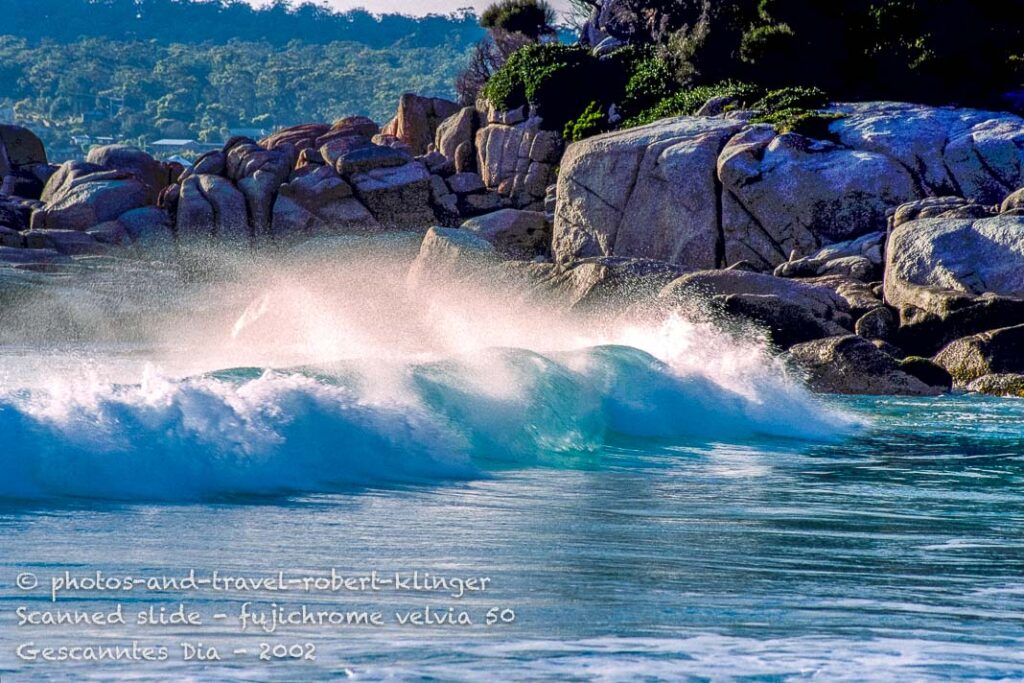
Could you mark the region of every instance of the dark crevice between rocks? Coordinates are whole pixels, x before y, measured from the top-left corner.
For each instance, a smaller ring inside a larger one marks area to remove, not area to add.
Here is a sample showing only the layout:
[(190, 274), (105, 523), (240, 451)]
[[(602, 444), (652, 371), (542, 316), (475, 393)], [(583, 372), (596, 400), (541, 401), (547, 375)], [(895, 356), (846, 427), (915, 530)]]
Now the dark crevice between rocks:
[[(788, 256), (781, 244), (777, 242), (771, 234), (760, 221), (738, 197), (735, 192), (728, 190), (730, 196), (737, 205), (747, 216), (753, 225), (763, 234), (783, 260), (787, 260)], [(765, 267), (771, 269), (773, 265), (763, 257), (748, 246), (752, 254), (756, 254), (758, 259), (763, 263)], [(724, 227), (723, 229), (723, 240), (724, 238)]]
[(724, 221), (724, 187), (718, 173), (718, 165), (716, 164), (711, 174), (714, 187), (715, 210), (716, 220), (715, 269), (723, 269), (726, 265)]
[(625, 209), (629, 203), (638, 181), (640, 170), (643, 165), (643, 161), (646, 156), (647, 150), (643, 154), (637, 155), (631, 172), (631, 176), (628, 184), (622, 209), (619, 210), (619, 219), (614, 232), (610, 237), (608, 248), (608, 253), (613, 254), (615, 245), (620, 230), (622, 229), (625, 218)]
[(951, 140), (949, 136), (947, 135), (943, 143), (941, 151), (941, 157), (944, 169), (949, 180), (952, 185), (953, 195), (962, 197), (964, 196), (962, 187), (949, 165), (946, 154)]
[(198, 176), (195, 177), (194, 185), (198, 193), (210, 208), (213, 216), (213, 223), (211, 232), (215, 238), (219, 236), (221, 224), (219, 211), (215, 203), (211, 201), (207, 193), (203, 188)]
[(980, 154), (976, 148), (972, 148), (972, 153), (986, 173), (1004, 189), (1004, 194), (1012, 193), (1017, 188), (1015, 188), (1000, 177), (996, 170), (991, 167)]

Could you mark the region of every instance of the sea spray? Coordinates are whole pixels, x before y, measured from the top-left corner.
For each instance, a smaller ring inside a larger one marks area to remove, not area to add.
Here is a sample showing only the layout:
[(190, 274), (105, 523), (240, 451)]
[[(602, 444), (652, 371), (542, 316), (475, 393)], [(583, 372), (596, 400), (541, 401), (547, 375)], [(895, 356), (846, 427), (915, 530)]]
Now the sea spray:
[[(457, 282), (441, 291), (407, 287), (408, 250), (393, 253), (379, 243), (339, 240), (334, 247), (250, 262), (224, 255), (227, 266), (171, 287), (156, 287), (144, 271), (128, 270), (118, 306), (91, 312), (92, 339), (73, 343), (74, 354), (54, 353), (53, 346), (1, 357), (0, 426), (8, 436), (0, 463), (10, 475), (0, 482), (0, 498), (90, 497), (108, 499), (178, 500), (340, 491), (351, 488), (485, 476), (496, 467), (595, 467), (608, 440), (620, 436), (738, 442), (759, 438), (841, 439), (856, 423), (820, 403), (776, 365), (759, 339), (741, 337), (676, 313), (579, 315), (519, 294), (498, 283)], [(125, 307), (134, 312), (124, 339), (117, 336)], [(39, 312), (20, 320), (20, 335), (30, 332)], [(78, 285), (91, 292), (88, 277)]]

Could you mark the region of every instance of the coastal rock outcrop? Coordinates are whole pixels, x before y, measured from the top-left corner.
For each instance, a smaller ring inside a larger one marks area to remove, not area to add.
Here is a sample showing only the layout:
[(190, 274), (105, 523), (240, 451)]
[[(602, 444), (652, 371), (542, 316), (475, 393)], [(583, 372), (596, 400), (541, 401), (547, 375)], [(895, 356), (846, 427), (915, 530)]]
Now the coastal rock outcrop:
[(1007, 194), (1024, 184), (1022, 161), (1024, 157), (1024, 120), (1012, 114), (965, 108), (937, 107), (895, 102), (868, 102), (835, 106), (834, 111), (845, 116), (830, 126), (831, 131), (845, 147), (881, 154), (895, 161), (912, 174), (920, 196), (956, 195), (981, 203), (998, 203)]
[(691, 269), (709, 269), (723, 265), (721, 213), (716, 198), (721, 195), (715, 168), (718, 156), (728, 140), (743, 128), (740, 122), (723, 119), (699, 119), (687, 118), (662, 121), (646, 126), (594, 137), (567, 147), (558, 181), (553, 251), (556, 260), (565, 263), (581, 258), (611, 255), (660, 259)]
[(514, 125), (491, 123), (477, 131), (475, 138), (477, 167), (486, 186), (510, 201), (513, 207), (534, 210), (543, 210), (543, 203), (547, 187), (554, 180), (554, 170), (562, 151), (561, 139), (556, 133), (541, 129), (541, 119), (532, 118)]
[(812, 277), (834, 275), (846, 276), (864, 281), (872, 279), (877, 275), (879, 280), (884, 263), (884, 247), (887, 236), (885, 232), (880, 231), (867, 234), (852, 240), (838, 242), (825, 247), (810, 255), (783, 263), (774, 270), (775, 275), (781, 277)]
[(349, 179), (359, 199), (380, 223), (395, 227), (421, 227), (434, 221), (434, 214), (430, 207), (430, 192), (431, 174), (420, 161), (410, 161), (402, 166), (384, 166), (351, 175)]
[(413, 155), (421, 155), (427, 152), (429, 146), (433, 144), (438, 128), (442, 122), (459, 110), (459, 104), (440, 98), (423, 97), (412, 93), (406, 93), (401, 96), (395, 117), (381, 128), (381, 136), (396, 138), (407, 146)]
[(933, 396), (942, 393), (942, 389), (929, 384), (901, 369), (900, 362), (880, 350), (869, 341), (854, 335), (830, 337), (793, 346), (785, 355), (786, 360), (805, 374), (809, 386), (815, 391), (838, 394)]
[(437, 219), (431, 201), (431, 175), (423, 164), (402, 150), (373, 143), (368, 135), (377, 129), (373, 122), (362, 117), (350, 117), (331, 124), (307, 124), (280, 131), (258, 143), (246, 138), (233, 139), (221, 150), (203, 155), (181, 179), (162, 194), (161, 202), (175, 217), (178, 235), (201, 234), (236, 239), (243, 236), (255, 241), (306, 238), (319, 234), (341, 234), (430, 225)]
[[(842, 117), (830, 124), (830, 140), (816, 140), (794, 133), (779, 134), (770, 126), (744, 123), (745, 117), (733, 112), (714, 117), (681, 117), (599, 136), (569, 146), (562, 162), (554, 234), (554, 254), (560, 262), (588, 255), (639, 255), (671, 261), (689, 268), (723, 267), (744, 260), (763, 270), (812, 257), (824, 247), (884, 230), (889, 210), (908, 201), (926, 200), (913, 211), (979, 216), (991, 211), (983, 205), (997, 202), (1024, 183), (1024, 119), (1010, 114), (901, 104), (872, 102), (833, 107), (832, 112)], [(686, 160), (686, 173), (680, 171), (678, 142), (704, 150)], [(631, 199), (637, 188), (642, 188), (646, 213)], [(834, 264), (839, 268), (865, 267), (864, 261)], [(936, 203), (935, 197), (951, 194), (963, 199)], [(811, 268), (805, 261), (794, 268)]]
[(129, 173), (145, 185), (149, 189), (148, 204), (155, 204), (160, 194), (168, 185), (177, 180), (178, 173), (171, 165), (161, 162), (139, 149), (123, 145), (108, 145), (92, 148), (86, 158), (87, 162), (111, 169)]
[(47, 163), (47, 157), (43, 143), (33, 132), (26, 128), (19, 126), (0, 124), (0, 179), (19, 169)]
[(571, 264), (508, 262), (507, 272), (513, 275), (513, 282), (523, 289), (528, 300), (533, 299), (582, 314), (602, 314), (608, 306), (621, 310), (631, 306), (647, 304), (666, 286), (681, 275), (682, 270), (676, 265), (650, 259), (619, 257), (595, 257), (581, 259)]
[(106, 221), (113, 220), (128, 211), (146, 206), (150, 201), (151, 191), (146, 185), (129, 172), (113, 170), (87, 162), (71, 161), (62, 165), (47, 182), (41, 195), (45, 208), (34, 211), (31, 221), (31, 228), (39, 230), (86, 230)]
[(493, 282), (493, 274), (500, 266), (502, 260), (491, 243), (470, 232), (452, 228), (432, 227), (425, 234), (418, 254), (411, 266), (407, 278), (407, 284), (412, 288), (445, 288), (462, 282)]
[(748, 260), (768, 270), (787, 260), (793, 254), (812, 254), (823, 245), (852, 239), (878, 229), (885, 224), (887, 209), (916, 197), (913, 178), (899, 163), (883, 154), (853, 150), (793, 133), (778, 135), (770, 126), (754, 126), (732, 138), (722, 151), (718, 163), (718, 174), (723, 190), (721, 216), (725, 263)]
[(958, 385), (965, 385), (985, 375), (1005, 373), (1024, 373), (1024, 324), (1016, 326), (988, 331), (953, 341), (941, 350), (935, 357), (935, 362), (947, 370)]
[(33, 199), (38, 199), (47, 180), (55, 169), (48, 164), (44, 146), (40, 139), (27, 128), (10, 125), (0, 125), (0, 194)]
[(246, 240), (250, 235), (245, 197), (230, 180), (215, 174), (189, 175), (182, 183), (177, 206), (177, 233), (180, 238), (213, 237), (226, 241)]
[(475, 107), (465, 107), (443, 121), (437, 128), (435, 143), (436, 150), (453, 163), (456, 172), (461, 173), (475, 169), (474, 143), (476, 134), (480, 124), (480, 116)]
[(967, 391), (1000, 397), (1024, 398), (1024, 375), (1020, 374), (1005, 373), (986, 375), (979, 378), (967, 385)]
[(738, 270), (711, 270), (689, 273), (672, 282), (658, 294), (660, 299), (683, 301), (697, 297), (740, 295), (772, 296), (805, 309), (812, 315), (822, 321), (832, 322), (848, 329), (853, 326), (847, 311), (847, 302), (832, 289), (760, 273)]
[(281, 186), (273, 211), (272, 234), (277, 235), (289, 235), (308, 236), (334, 232), (345, 233), (376, 230), (381, 226), (366, 207), (354, 197), (352, 187), (335, 173), (332, 167), (324, 165), (305, 175), (300, 176)]
[(461, 229), (470, 232), (490, 242), (506, 258), (520, 260), (531, 260), (539, 256), (545, 256), (549, 248), (551, 235), (550, 226), (544, 213), (511, 209), (504, 209), (471, 219), (462, 224)]
[(959, 218), (928, 218), (906, 222), (895, 228), (889, 238), (884, 285), (886, 302), (900, 311), (900, 345), (924, 354), (931, 354), (953, 339), (988, 330), (1024, 323), (1024, 216), (1002, 215), (981, 219)]

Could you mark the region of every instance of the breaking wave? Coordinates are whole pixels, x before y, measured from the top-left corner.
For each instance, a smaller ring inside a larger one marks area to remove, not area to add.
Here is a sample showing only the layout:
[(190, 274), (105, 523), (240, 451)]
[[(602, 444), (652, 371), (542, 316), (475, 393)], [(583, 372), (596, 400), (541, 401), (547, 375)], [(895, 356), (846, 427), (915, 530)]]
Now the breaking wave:
[[(0, 499), (84, 498), (170, 501), (333, 492), (359, 487), (396, 485), (482, 477), (504, 467), (594, 465), (608, 442), (635, 439), (742, 443), (761, 438), (824, 440), (842, 438), (856, 423), (821, 403), (778, 367), (758, 340), (740, 340), (713, 327), (671, 315), (656, 321), (571, 319), (537, 306), (515, 306), (504, 292), (471, 291), (442, 297), (408, 293), (403, 277), (407, 264), (346, 269), (335, 263), (311, 277), (308, 259), (297, 273), (282, 269), (216, 287), (181, 301), (179, 320), (167, 323), (169, 303), (162, 299), (159, 310), (165, 328), (148, 333), (150, 344), (135, 355), (134, 381), (104, 345), (74, 354), (64, 370), (54, 355), (0, 358), (0, 428), (5, 438), (0, 453)], [(95, 326), (116, 330), (117, 311)], [(29, 367), (28, 378), (14, 371)]]

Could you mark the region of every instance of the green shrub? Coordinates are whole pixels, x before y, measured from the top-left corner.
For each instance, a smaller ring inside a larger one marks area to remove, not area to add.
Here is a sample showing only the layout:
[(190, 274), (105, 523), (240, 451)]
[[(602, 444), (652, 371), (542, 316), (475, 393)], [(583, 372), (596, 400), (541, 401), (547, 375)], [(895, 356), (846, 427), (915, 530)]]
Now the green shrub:
[(679, 90), (679, 86), (671, 67), (665, 59), (650, 53), (646, 58), (630, 65), (621, 108), (623, 115), (628, 117), (636, 115), (672, 95)]
[(623, 127), (627, 128), (650, 123), (659, 119), (694, 114), (712, 97), (726, 96), (737, 98), (739, 108), (754, 110), (759, 113), (751, 122), (773, 124), (780, 133), (794, 132), (818, 139), (830, 138), (829, 126), (833, 122), (843, 117), (839, 114), (819, 111), (829, 105), (830, 99), (824, 91), (811, 87), (790, 87), (766, 92), (757, 86), (743, 83), (722, 83), (714, 86), (699, 86), (679, 91), (625, 122)]
[(600, 103), (593, 100), (578, 118), (567, 123), (563, 132), (563, 138), (568, 142), (577, 142), (606, 131), (608, 127), (607, 117)]
[(546, 129), (561, 131), (567, 122), (578, 117), (587, 104), (594, 101), (605, 103), (622, 91), (620, 86), (608, 82), (615, 77), (614, 71), (594, 57), (589, 50), (580, 47), (555, 44), (531, 44), (517, 50), (491, 78), (483, 89), (482, 94), (491, 104), (500, 109), (512, 109), (528, 104), (533, 114), (542, 117)]
[(744, 106), (760, 97), (763, 91), (756, 86), (743, 83), (726, 82), (715, 85), (694, 87), (682, 90), (662, 100), (653, 106), (630, 118), (622, 125), (627, 128), (650, 123), (659, 119), (678, 116), (693, 115), (711, 98), (722, 96), (736, 97)]
[(781, 133), (793, 132), (817, 139), (826, 139), (830, 138), (829, 125), (843, 116), (839, 114), (818, 111), (830, 105), (830, 97), (822, 90), (815, 87), (789, 87), (768, 92), (750, 107), (759, 112), (758, 116), (753, 119), (753, 123), (770, 123)]
[(999, 105), (1004, 94), (1020, 87), (1024, 72), (1013, 58), (1024, 42), (1024, 15), (1018, 5), (1001, 0), (865, 0), (760, 0), (756, 19), (746, 27), (738, 52), (747, 68), (745, 77), (772, 88), (794, 82), (818, 86), (844, 99), (896, 99), (944, 104)]
[(542, 36), (555, 34), (554, 22), (556, 18), (555, 11), (546, 0), (500, 0), (485, 9), (480, 18), (480, 25), (484, 28), (501, 30), (514, 33), (520, 33), (534, 40), (539, 40)]
[(832, 135), (829, 128), (834, 121), (844, 118), (843, 114), (795, 109), (786, 109), (760, 115), (751, 121), (755, 123), (768, 123), (774, 125), (778, 133), (797, 133), (814, 139), (830, 139)]
[(830, 104), (829, 96), (822, 89), (815, 87), (788, 87), (767, 92), (757, 101), (751, 105), (751, 109), (772, 113), (788, 110), (805, 110), (820, 109), (826, 107)]

